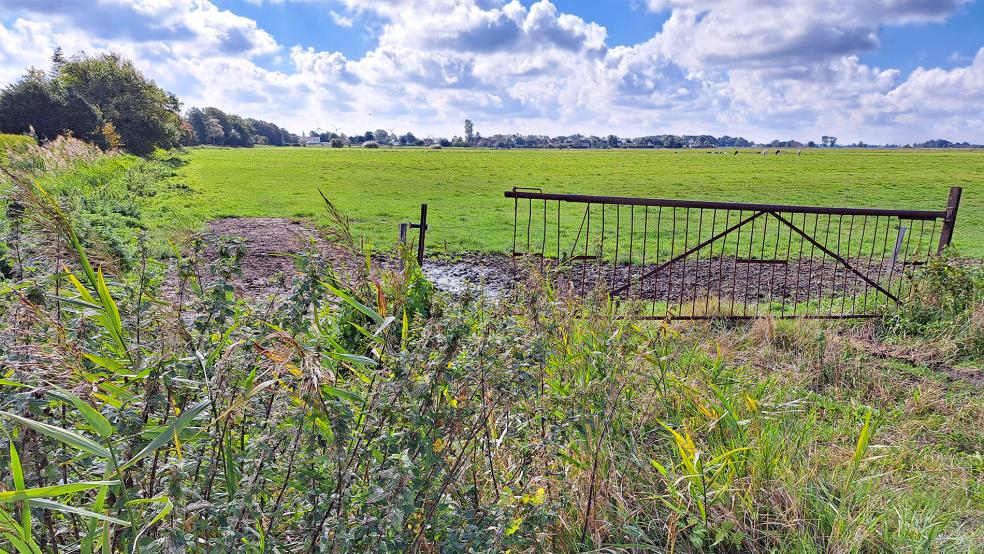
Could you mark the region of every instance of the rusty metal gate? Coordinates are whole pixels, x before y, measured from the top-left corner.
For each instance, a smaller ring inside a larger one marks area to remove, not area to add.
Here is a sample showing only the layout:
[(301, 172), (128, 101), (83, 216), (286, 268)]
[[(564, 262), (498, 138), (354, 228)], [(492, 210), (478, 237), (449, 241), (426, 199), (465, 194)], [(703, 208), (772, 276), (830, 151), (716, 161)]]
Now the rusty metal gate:
[(943, 211), (781, 205), (544, 193), (541, 189), (515, 188), (504, 194), (514, 200), (512, 256), (517, 268), (534, 266), (556, 278), (561, 286), (580, 295), (604, 288), (613, 296), (633, 301), (635, 317), (658, 319), (754, 318), (769, 314), (781, 318), (859, 318), (875, 316), (883, 305), (902, 302), (911, 288), (913, 271), (950, 244), (962, 189), (954, 186)]

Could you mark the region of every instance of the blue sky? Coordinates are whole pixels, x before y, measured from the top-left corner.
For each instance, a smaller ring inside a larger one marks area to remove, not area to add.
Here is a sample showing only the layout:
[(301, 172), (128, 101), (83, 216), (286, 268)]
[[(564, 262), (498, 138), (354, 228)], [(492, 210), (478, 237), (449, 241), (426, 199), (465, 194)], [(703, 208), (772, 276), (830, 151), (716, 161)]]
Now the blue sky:
[(468, 116), (484, 134), (512, 131), (535, 134), (730, 134), (761, 140), (776, 138), (816, 139), (822, 134), (836, 134), (842, 142), (904, 143), (940, 137), (984, 143), (984, 1), (960, 0), (469, 0), (0, 0), (0, 83), (15, 80), (29, 66), (45, 67), (55, 45), (70, 53), (115, 50), (132, 57), (145, 73), (182, 98), (186, 107), (212, 105), (241, 114), (272, 120), (297, 131), (328, 126), (354, 131), (379, 128), (415, 131), (419, 136), (460, 134), (461, 121)]

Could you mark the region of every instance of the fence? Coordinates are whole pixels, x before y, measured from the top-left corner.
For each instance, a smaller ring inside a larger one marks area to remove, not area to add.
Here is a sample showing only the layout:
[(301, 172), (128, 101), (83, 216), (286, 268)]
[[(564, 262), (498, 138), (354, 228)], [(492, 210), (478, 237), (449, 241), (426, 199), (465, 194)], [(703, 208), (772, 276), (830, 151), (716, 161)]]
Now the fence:
[(869, 318), (887, 303), (899, 303), (909, 293), (912, 272), (951, 242), (962, 189), (953, 187), (945, 209), (939, 211), (781, 205), (544, 193), (539, 189), (513, 188), (504, 195), (514, 200), (513, 264), (533, 264), (555, 276), (560, 284), (581, 295), (602, 286), (613, 296), (638, 301), (639, 317), (691, 319), (724, 318), (737, 319), (759, 317), (767, 313), (780, 318)]

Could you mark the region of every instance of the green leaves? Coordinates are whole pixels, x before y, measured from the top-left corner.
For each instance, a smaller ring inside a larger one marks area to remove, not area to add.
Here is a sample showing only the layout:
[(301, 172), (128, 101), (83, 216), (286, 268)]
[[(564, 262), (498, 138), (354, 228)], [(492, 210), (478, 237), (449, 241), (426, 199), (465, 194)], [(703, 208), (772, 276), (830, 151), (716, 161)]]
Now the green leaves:
[(98, 443), (76, 432), (26, 418), (18, 415), (3, 411), (0, 411), (0, 416), (3, 416), (60, 442), (104, 459), (111, 458), (109, 450)]
[(184, 411), (168, 425), (147, 445), (139, 452), (129, 460), (124, 463), (118, 468), (121, 472), (135, 464), (148, 455), (152, 453), (165, 444), (166, 444), (193, 421), (210, 403), (208, 398), (188, 408)]
[(74, 483), (10, 491), (0, 491), (0, 503), (6, 503), (32, 499), (45, 498), (59, 496), (76, 492), (88, 490), (106, 485), (114, 485), (119, 483), (119, 481), (85, 481)]
[(83, 416), (96, 433), (103, 439), (109, 438), (113, 434), (114, 430), (109, 421), (100, 413), (82, 399), (68, 391), (56, 386), (52, 394), (57, 397), (72, 404)]
[(330, 396), (356, 403), (360, 403), (364, 401), (364, 397), (357, 393), (331, 386), (323, 385), (321, 388), (322, 392)]
[(32, 507), (40, 508), (78, 515), (83, 517), (106, 522), (126, 527), (130, 526), (129, 522), (100, 513), (77, 507), (72, 506), (49, 500), (43, 499), (33, 499), (29, 501)]

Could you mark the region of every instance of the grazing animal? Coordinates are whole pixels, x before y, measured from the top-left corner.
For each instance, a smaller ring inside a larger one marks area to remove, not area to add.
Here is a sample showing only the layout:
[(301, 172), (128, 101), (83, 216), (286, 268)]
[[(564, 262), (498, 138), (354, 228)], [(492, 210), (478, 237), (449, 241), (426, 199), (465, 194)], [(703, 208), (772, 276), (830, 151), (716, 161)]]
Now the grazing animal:
[(797, 156), (800, 156), (802, 151), (801, 149), (797, 149)]
[(781, 153), (781, 152), (778, 148), (775, 152), (775, 155), (780, 155)]
[(734, 154), (736, 157), (739, 153), (739, 151), (737, 150), (736, 151), (735, 149)]
[(766, 156), (768, 153), (768, 151), (764, 149), (763, 150), (761, 153), (761, 155)]

